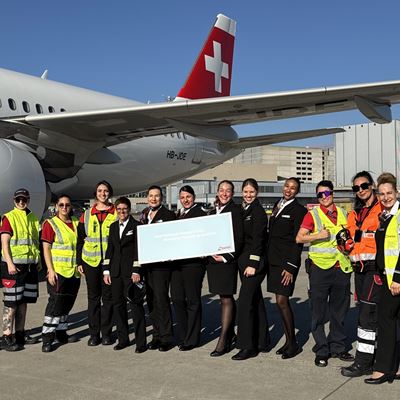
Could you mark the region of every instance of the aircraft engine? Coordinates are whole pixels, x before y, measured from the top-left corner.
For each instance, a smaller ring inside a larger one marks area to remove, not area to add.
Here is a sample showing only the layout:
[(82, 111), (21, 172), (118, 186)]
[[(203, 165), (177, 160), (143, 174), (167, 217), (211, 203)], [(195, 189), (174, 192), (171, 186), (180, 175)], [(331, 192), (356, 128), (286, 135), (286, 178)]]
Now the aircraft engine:
[(46, 202), (48, 198), (47, 193), (47, 187), (42, 169), (39, 163), (33, 154), (19, 146), (18, 142), (14, 143), (11, 141), (2, 139), (0, 142), (0, 214), (2, 215), (14, 207), (13, 198), (14, 191), (20, 188), (26, 188), (30, 193), (30, 200), (29, 207), (40, 219), (46, 207)]

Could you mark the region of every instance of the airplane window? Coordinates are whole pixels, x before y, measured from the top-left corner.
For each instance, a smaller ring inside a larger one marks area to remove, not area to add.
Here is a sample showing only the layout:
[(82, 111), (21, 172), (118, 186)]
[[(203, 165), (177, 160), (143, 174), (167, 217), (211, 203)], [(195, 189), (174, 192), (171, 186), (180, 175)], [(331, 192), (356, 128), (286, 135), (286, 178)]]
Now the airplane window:
[(60, 112), (65, 112), (66, 110), (64, 108), (60, 108)]
[(0, 98), (0, 109), (2, 107), (2, 103)]
[(36, 106), (36, 110), (38, 114), (42, 114), (43, 113), (43, 109), (41, 105), (37, 103)]
[(15, 101), (11, 98), (9, 98), (8, 101), (9, 106), (11, 110), (16, 110), (16, 105)]
[(55, 111), (54, 107), (50, 106), (49, 105), (48, 109), (50, 113), (54, 113)]
[(30, 111), (30, 106), (28, 102), (24, 101), (22, 103), (23, 107), (23, 110), (27, 113), (31, 112)]

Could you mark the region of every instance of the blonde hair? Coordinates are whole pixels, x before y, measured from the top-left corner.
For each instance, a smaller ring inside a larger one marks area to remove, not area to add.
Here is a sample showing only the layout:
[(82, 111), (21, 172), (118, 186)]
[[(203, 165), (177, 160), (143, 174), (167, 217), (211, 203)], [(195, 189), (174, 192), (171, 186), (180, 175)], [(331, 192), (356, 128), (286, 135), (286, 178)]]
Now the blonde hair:
[(383, 184), (391, 184), (396, 191), (397, 189), (397, 181), (396, 177), (392, 174), (388, 172), (383, 172), (377, 179), (377, 187), (378, 187)]

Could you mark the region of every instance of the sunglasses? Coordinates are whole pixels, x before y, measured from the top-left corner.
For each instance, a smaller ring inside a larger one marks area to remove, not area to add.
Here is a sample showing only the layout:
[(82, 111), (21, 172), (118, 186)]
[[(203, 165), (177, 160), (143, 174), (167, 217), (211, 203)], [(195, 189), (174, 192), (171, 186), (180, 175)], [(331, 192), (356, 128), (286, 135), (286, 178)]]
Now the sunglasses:
[(316, 195), (318, 199), (325, 197), (328, 197), (332, 195), (333, 193), (334, 192), (330, 190), (326, 190), (324, 191), (318, 192), (317, 195)]
[(26, 203), (27, 203), (28, 200), (24, 197), (16, 197), (15, 199), (15, 203), (21, 203), (19, 202)]
[(67, 208), (71, 207), (71, 204), (67, 203), (66, 204), (62, 203), (58, 204), (58, 207), (61, 208)]
[(371, 185), (371, 184), (367, 182), (365, 182), (361, 183), (363, 184), (357, 185), (352, 186), (352, 191), (355, 193), (357, 193), (361, 190), (359, 189), (364, 190), (368, 189)]

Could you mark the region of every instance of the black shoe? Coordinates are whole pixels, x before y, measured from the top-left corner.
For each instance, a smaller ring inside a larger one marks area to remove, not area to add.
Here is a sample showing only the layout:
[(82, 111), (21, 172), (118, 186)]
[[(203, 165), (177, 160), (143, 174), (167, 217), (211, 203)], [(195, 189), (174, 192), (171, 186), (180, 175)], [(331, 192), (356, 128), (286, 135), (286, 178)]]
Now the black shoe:
[(22, 350), (23, 347), (18, 344), (14, 342), (13, 337), (12, 335), (3, 335), (1, 347), (4, 350), (12, 352)]
[(57, 332), (56, 330), (56, 339), (58, 343), (62, 344), (75, 343), (80, 340), (78, 338), (76, 335), (69, 335), (64, 331)]
[(139, 354), (144, 352), (147, 351), (148, 347), (146, 345), (144, 346), (136, 347), (135, 352), (135, 353), (139, 353)]
[(213, 357), (219, 357), (227, 353), (227, 351), (225, 347), (223, 350), (219, 351), (215, 349), (215, 350), (210, 353), (210, 356)]
[(276, 351), (275, 353), (278, 355), (281, 355), (287, 350), (288, 346), (286, 343), (285, 345), (284, 345), (277, 350)]
[(330, 356), (333, 358), (337, 358), (341, 360), (341, 361), (350, 362), (354, 361), (355, 359), (355, 357), (351, 354), (348, 352), (344, 351), (339, 353), (334, 353)]
[(314, 362), (316, 366), (321, 367), (326, 367), (328, 364), (328, 357), (320, 356), (316, 356)]
[(393, 374), (383, 374), (381, 377), (377, 378), (370, 378), (364, 379), (364, 382), (368, 384), (381, 384), (386, 382), (391, 383), (393, 382), (394, 378), (395, 378)]
[(162, 352), (166, 352), (172, 349), (175, 346), (171, 343), (160, 343), (158, 350)]
[(151, 350), (155, 350), (159, 349), (160, 345), (160, 342), (157, 340), (152, 340), (148, 345), (148, 349)]
[(113, 343), (112, 339), (108, 336), (103, 336), (101, 340), (101, 344), (104, 346), (108, 346), (113, 344)]
[(15, 334), (15, 340), (16, 344), (21, 345), (19, 346), (24, 346), (25, 344), (30, 345), (35, 344), (39, 342), (39, 337), (32, 337), (29, 335), (24, 331), (16, 331)]
[(242, 349), (244, 350), (240, 350), (236, 355), (232, 356), (231, 360), (244, 360), (255, 357), (258, 355), (258, 351), (254, 350)]
[(297, 355), (301, 353), (302, 349), (297, 345), (296, 346), (292, 348), (288, 347), (287, 349), (282, 352), (281, 358), (284, 359), (288, 359), (296, 357)]
[(51, 344), (53, 343), (43, 343), (42, 346), (42, 352), (47, 353), (52, 352), (54, 349), (53, 345)]
[(120, 343), (116, 344), (113, 348), (113, 350), (119, 351), (120, 350), (124, 349), (129, 346), (129, 343)]
[(89, 346), (98, 346), (101, 342), (100, 337), (96, 336), (91, 336), (88, 341), (87, 344)]
[(353, 364), (347, 367), (342, 367), (341, 370), (341, 374), (346, 377), (359, 377), (364, 375), (368, 375), (372, 374), (372, 368), (370, 367), (366, 367), (359, 365), (361, 364), (354, 363)]
[(186, 345), (182, 344), (178, 346), (180, 352), (181, 351), (190, 351), (192, 350), (197, 346), (193, 345)]

